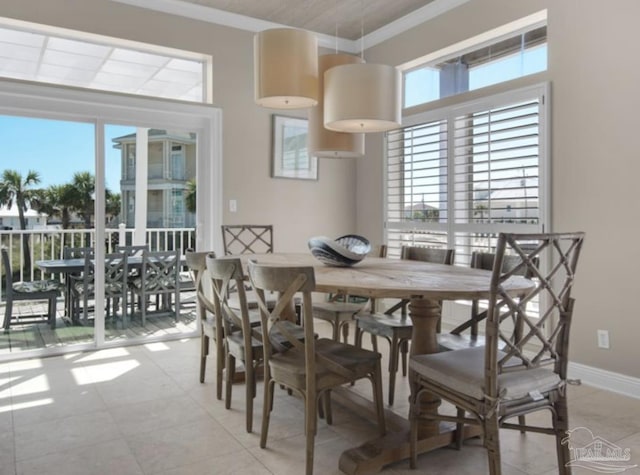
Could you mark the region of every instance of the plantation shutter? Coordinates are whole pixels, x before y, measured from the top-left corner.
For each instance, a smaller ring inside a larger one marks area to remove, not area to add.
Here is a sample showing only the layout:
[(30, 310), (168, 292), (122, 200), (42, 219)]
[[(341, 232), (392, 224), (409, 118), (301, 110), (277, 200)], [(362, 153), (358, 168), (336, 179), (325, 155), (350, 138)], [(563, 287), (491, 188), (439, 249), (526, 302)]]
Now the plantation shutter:
[(456, 248), (456, 264), (467, 265), (473, 251), (493, 252), (498, 232), (536, 232), (544, 230), (549, 201), (547, 181), (546, 86), (538, 86), (455, 106), (407, 119), (407, 127), (387, 133), (386, 237), (390, 255), (399, 256), (401, 245), (417, 245)]

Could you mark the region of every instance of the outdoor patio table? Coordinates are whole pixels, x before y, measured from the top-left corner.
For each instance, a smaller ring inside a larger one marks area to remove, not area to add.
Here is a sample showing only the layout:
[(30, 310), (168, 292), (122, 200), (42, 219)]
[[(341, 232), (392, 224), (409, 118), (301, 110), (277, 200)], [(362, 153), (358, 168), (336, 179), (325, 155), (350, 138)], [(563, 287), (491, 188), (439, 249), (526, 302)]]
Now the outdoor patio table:
[[(70, 292), (71, 279), (68, 278), (69, 274), (76, 274), (84, 271), (85, 262), (85, 258), (71, 258), (65, 259), (40, 260), (36, 261), (35, 265), (46, 273), (57, 274), (62, 274), (65, 282), (65, 315), (70, 315), (70, 300), (71, 290)], [(130, 256), (127, 260), (129, 268), (141, 268), (142, 264), (142, 256)], [(182, 266), (186, 265), (186, 260), (184, 256), (181, 256), (180, 263)], [(72, 316), (72, 323), (78, 323), (77, 319)]]
[[(410, 299), (409, 310), (413, 325), (411, 355), (438, 352), (436, 329), (440, 314), (440, 300), (481, 299), (489, 297), (491, 272), (466, 267), (435, 264), (418, 261), (369, 257), (351, 267), (330, 267), (321, 263), (309, 254), (277, 254), (241, 255), (244, 263), (251, 259), (263, 264), (294, 266), (299, 265), (314, 266), (317, 292), (340, 293), (380, 298)], [(344, 452), (339, 461), (340, 470), (349, 474), (378, 472), (386, 465), (409, 457), (408, 420), (387, 409), (385, 413), (388, 431), (386, 435)], [(419, 426), (418, 453), (424, 452), (449, 445), (455, 440), (455, 426), (444, 426), (437, 422), (423, 421)], [(345, 387), (332, 391), (336, 401), (349, 406), (354, 412), (371, 419), (375, 419), (373, 403)], [(506, 283), (515, 296), (535, 284), (522, 277), (515, 277)], [(422, 398), (423, 411), (437, 411), (440, 401), (434, 395)], [(465, 437), (480, 435), (477, 428), (465, 427)], [(413, 376), (410, 371), (410, 382)]]

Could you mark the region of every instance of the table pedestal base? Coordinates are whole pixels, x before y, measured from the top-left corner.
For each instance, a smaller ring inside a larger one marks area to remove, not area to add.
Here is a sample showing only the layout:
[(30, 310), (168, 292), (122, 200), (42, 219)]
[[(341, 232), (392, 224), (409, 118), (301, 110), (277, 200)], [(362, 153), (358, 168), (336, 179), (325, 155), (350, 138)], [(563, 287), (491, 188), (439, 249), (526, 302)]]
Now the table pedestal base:
[[(369, 441), (358, 447), (350, 449), (342, 453), (339, 462), (339, 469), (344, 473), (351, 475), (377, 473), (387, 465), (410, 458), (409, 439), (409, 421), (386, 408), (385, 413), (387, 428), (387, 434), (374, 440)], [(347, 405), (351, 411), (370, 420), (375, 420), (372, 402), (354, 392), (343, 387), (332, 391), (332, 400), (338, 403)], [(448, 423), (440, 423), (439, 433), (419, 440), (417, 448), (418, 454), (423, 453), (450, 445), (455, 442), (455, 425)], [(464, 439), (480, 436), (481, 431), (479, 426), (464, 426)]]

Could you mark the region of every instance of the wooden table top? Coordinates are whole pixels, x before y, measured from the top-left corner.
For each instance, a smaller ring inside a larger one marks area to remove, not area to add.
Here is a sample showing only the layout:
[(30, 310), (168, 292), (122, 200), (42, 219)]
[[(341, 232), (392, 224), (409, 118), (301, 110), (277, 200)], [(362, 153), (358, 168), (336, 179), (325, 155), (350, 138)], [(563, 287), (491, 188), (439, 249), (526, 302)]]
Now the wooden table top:
[[(359, 263), (351, 267), (332, 267), (324, 265), (310, 254), (276, 253), (272, 254), (248, 255), (241, 256), (244, 262), (254, 259), (259, 263), (288, 266), (314, 266), (316, 281), (316, 292), (336, 292), (380, 298), (411, 298), (446, 299), (444, 300), (487, 298), (489, 295), (491, 272), (467, 267), (427, 263), (418, 261), (371, 257), (367, 257)], [(533, 282), (522, 277), (514, 277), (508, 281), (507, 286), (515, 294), (532, 287)]]

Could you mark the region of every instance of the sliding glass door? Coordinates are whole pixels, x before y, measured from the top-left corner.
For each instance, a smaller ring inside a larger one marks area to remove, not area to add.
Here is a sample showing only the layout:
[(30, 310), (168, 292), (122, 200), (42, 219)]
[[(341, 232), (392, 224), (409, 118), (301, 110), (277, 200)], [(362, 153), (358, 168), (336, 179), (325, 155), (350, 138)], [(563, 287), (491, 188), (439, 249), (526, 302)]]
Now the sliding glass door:
[[(195, 335), (198, 327), (193, 296), (181, 259), (186, 248), (214, 249), (220, 247), (218, 233), (221, 217), (221, 178), (220, 113), (210, 106), (172, 103), (149, 99), (21, 84), (0, 82), (0, 128), (14, 160), (3, 160), (0, 172), (15, 180), (26, 193), (27, 220), (13, 219), (10, 210), (0, 211), (0, 235), (2, 247), (10, 250), (11, 275), (15, 281), (31, 282), (41, 280), (56, 281), (60, 291), (54, 323), (46, 319), (30, 325), (24, 315), (49, 313), (43, 302), (16, 301), (9, 330), (0, 339), (0, 360), (20, 355), (31, 356)], [(122, 292), (115, 295), (107, 264), (109, 255), (126, 246), (143, 246), (150, 252), (176, 253), (177, 258), (176, 293), (137, 292), (143, 270), (143, 255), (131, 256)], [(2, 287), (0, 305), (2, 316), (7, 304), (7, 291)], [(196, 213), (196, 203), (208, 203), (206, 216)], [(72, 257), (80, 254), (80, 248), (90, 249), (90, 258)], [(8, 186), (0, 186), (0, 198), (6, 201)], [(22, 159), (28, 155), (38, 157), (38, 163)], [(204, 183), (196, 197), (198, 183)], [(34, 180), (31, 167), (39, 179)], [(3, 264), (3, 286), (6, 271)]]

